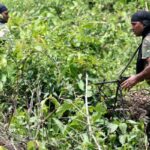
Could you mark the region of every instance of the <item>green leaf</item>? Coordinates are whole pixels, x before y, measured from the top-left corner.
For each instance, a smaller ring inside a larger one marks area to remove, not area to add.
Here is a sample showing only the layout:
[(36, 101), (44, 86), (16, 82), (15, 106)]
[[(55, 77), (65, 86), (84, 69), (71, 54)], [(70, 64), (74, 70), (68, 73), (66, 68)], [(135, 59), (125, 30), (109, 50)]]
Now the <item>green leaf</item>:
[(118, 125), (111, 123), (108, 124), (109, 132), (111, 133), (115, 132), (117, 130), (118, 126)]
[(102, 115), (106, 114), (107, 110), (105, 105), (103, 104), (105, 103), (98, 103), (94, 109), (96, 111), (93, 115), (92, 118), (94, 122), (99, 120), (100, 118), (101, 120)]
[(133, 120), (127, 120), (127, 123), (129, 123), (133, 125), (137, 125), (138, 123)]
[(48, 111), (48, 106), (44, 103), (48, 100), (46, 99), (44, 100), (42, 100), (41, 103), (41, 108), (42, 112), (43, 112), (47, 113)]
[(60, 105), (60, 104), (57, 99), (51, 96), (50, 97), (49, 96), (50, 100), (55, 106), (57, 109)]
[(35, 141), (29, 141), (27, 144), (27, 150), (36, 150), (36, 145)]
[(78, 83), (78, 85), (80, 89), (80, 90), (84, 91), (85, 90), (84, 87), (84, 83), (81, 79)]
[(88, 97), (92, 97), (93, 94), (91, 90), (90, 92), (88, 89), (87, 96)]
[(65, 125), (59, 120), (57, 118), (53, 118), (54, 121), (57, 126), (60, 130), (63, 135), (65, 130)]
[(34, 48), (38, 51), (42, 51), (42, 47), (41, 46), (37, 46)]
[(119, 141), (123, 146), (125, 144), (127, 136), (126, 138), (126, 135), (120, 135), (119, 137)]
[(64, 103), (65, 104), (63, 104), (57, 109), (56, 114), (59, 116), (57, 117), (61, 117), (65, 111), (70, 110), (71, 110), (73, 106), (71, 101), (69, 100), (65, 100)]
[(98, 103), (95, 108), (95, 109), (99, 114), (100, 116), (106, 113), (107, 112), (106, 107), (104, 103)]
[(87, 134), (82, 134), (83, 138), (83, 141), (88, 143), (89, 142), (89, 138)]
[(121, 129), (122, 134), (125, 134), (127, 131), (127, 124), (125, 123), (120, 123), (119, 126), (120, 131)]
[(3, 84), (0, 80), (0, 91), (4, 90), (3, 89)]
[(137, 135), (134, 133), (132, 133), (128, 138), (128, 142), (131, 142), (132, 140), (137, 138)]
[(7, 75), (3, 74), (1, 80), (4, 84), (6, 81), (6, 76)]
[(3, 57), (1, 58), (0, 59), (1, 59), (0, 62), (0, 68), (1, 70), (4, 66), (5, 68), (7, 64), (7, 60)]

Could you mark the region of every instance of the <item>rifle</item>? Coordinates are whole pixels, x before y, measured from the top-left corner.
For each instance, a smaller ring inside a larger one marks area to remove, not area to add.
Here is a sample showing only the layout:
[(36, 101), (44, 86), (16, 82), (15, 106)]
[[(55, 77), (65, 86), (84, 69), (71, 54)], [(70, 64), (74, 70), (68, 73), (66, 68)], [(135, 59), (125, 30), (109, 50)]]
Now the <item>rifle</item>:
[(117, 80), (107, 81), (105, 80), (101, 82), (95, 83), (96, 85), (105, 84), (118, 83), (120, 84), (129, 78), (130, 77), (121, 77)]
[[(133, 54), (132, 56), (129, 60), (127, 64), (122, 70), (117, 80), (108, 81), (104, 80), (101, 82), (95, 83), (95, 85), (101, 85), (99, 87), (99, 91), (100, 91), (105, 94), (102, 90), (103, 85), (108, 84), (116, 83), (117, 85), (115, 97), (115, 105), (117, 102), (119, 93), (120, 93), (121, 103), (123, 109), (124, 111), (124, 103), (122, 93), (121, 83), (130, 77), (124, 77), (122, 76), (123, 74), (126, 70), (130, 64), (137, 53), (141, 45), (140, 43), (140, 45)], [(125, 116), (124, 112), (123, 115), (124, 116)], [(112, 108), (115, 109), (115, 107)]]
[[(104, 94), (102, 95), (106, 98), (105, 99), (109, 100), (108, 96), (106, 95), (102, 88), (103, 88), (104, 85), (109, 84), (117, 84), (115, 95), (114, 100), (115, 100), (113, 105), (112, 108), (112, 109), (114, 113), (117, 107), (118, 97), (120, 97), (120, 103), (122, 107), (122, 114), (124, 118), (126, 118), (125, 114), (125, 110), (124, 101), (122, 93), (121, 83), (125, 81), (125, 80), (129, 78), (130, 77), (123, 77), (121, 76), (120, 78), (116, 80), (108, 81), (105, 80), (101, 82), (95, 83), (95, 85), (98, 85), (99, 90), (100, 94), (99, 92), (100, 95)], [(110, 88), (109, 86), (108, 88)]]

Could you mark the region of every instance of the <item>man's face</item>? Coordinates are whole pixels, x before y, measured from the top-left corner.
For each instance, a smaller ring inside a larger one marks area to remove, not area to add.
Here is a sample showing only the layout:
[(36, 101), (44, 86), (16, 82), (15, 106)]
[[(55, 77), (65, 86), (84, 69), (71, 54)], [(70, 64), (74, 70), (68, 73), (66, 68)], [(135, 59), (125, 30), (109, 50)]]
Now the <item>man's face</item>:
[(141, 22), (137, 21), (135, 22), (131, 22), (132, 28), (132, 30), (136, 36), (141, 36), (144, 29), (144, 26)]
[(3, 20), (7, 23), (9, 18), (9, 14), (8, 11), (5, 11), (0, 14), (3, 16)]

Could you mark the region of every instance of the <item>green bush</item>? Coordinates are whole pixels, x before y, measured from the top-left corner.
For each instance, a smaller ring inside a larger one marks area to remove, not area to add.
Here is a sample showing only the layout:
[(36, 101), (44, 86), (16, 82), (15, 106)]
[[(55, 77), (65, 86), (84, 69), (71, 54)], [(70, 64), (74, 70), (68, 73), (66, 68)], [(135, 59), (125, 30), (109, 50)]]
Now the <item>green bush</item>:
[[(111, 80), (117, 79), (119, 74), (127, 62), (139, 43), (130, 31), (130, 15), (138, 9), (150, 7), (147, 1), (120, 0), (107, 0), (103, 1), (95, 0), (63, 0), (46, 0), (40, 1), (34, 0), (26, 1), (28, 0), (21, 1), (17, 0), (13, 1), (7, 0), (2, 0), (8, 7), (10, 11), (10, 20), (8, 24), (14, 39), (10, 50), (10, 44), (0, 49), (0, 88), (1, 92), (0, 97), (2, 102), (0, 106), (1, 110), (0, 118), (3, 123), (9, 126), (9, 131), (16, 136), (12, 138), (17, 141), (26, 140), (28, 150), (37, 148), (42, 149), (88, 149), (93, 150), (97, 148), (95, 142), (91, 136), (89, 136), (85, 103), (85, 82), (86, 74), (89, 75), (88, 95), (90, 119), (93, 134), (101, 148), (106, 150), (117, 149), (144, 149), (146, 144), (146, 136), (144, 133), (144, 126), (143, 122), (137, 122), (130, 120), (126, 120), (118, 118), (109, 119), (104, 116), (107, 114), (107, 103), (96, 96), (97, 92), (97, 86), (93, 84), (104, 79)], [(134, 74), (134, 60), (132, 64), (124, 75)], [(111, 94), (108, 90), (108, 94), (113, 96), (115, 93), (115, 89)]]

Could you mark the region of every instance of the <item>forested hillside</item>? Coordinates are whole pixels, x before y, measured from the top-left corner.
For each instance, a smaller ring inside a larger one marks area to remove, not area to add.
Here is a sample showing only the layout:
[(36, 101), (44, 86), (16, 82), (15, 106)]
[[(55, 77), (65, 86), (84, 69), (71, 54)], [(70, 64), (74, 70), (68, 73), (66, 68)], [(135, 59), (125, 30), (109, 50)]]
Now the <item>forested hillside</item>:
[[(141, 39), (135, 37), (131, 31), (130, 16), (139, 9), (150, 9), (150, 4), (148, 0), (52, 0), (1, 0), (8, 8), (10, 17), (8, 24), (11, 33), (11, 37), (5, 45), (6, 46), (0, 48), (0, 110), (0, 149), (9, 148), (7, 149), (48, 150), (94, 150), (98, 149), (107, 150), (145, 150), (147, 146), (147, 140), (144, 128), (144, 124), (143, 120), (134, 121), (129, 118), (125, 119), (124, 117), (115, 115), (107, 117), (108, 109), (112, 107), (115, 100), (115, 91), (116, 85), (112, 85), (103, 89), (108, 98), (106, 103), (105, 96), (101, 97), (99, 87), (96, 83), (106, 80), (117, 80), (121, 71), (127, 63), (139, 44)], [(135, 73), (135, 58), (125, 73), (125, 77)], [(142, 83), (132, 89), (135, 90), (148, 87), (147, 83)], [(128, 92), (123, 91), (124, 95)]]

